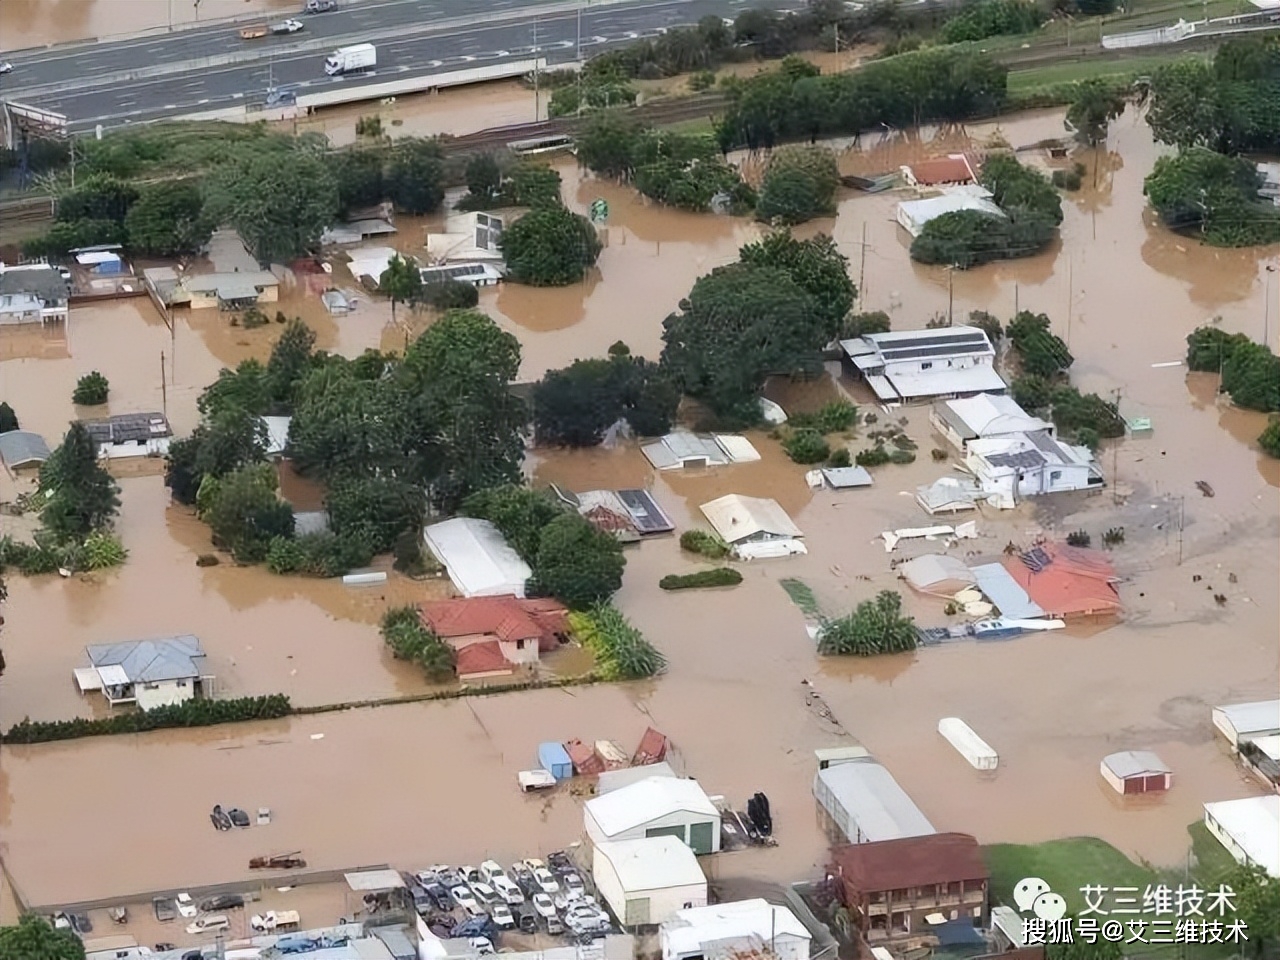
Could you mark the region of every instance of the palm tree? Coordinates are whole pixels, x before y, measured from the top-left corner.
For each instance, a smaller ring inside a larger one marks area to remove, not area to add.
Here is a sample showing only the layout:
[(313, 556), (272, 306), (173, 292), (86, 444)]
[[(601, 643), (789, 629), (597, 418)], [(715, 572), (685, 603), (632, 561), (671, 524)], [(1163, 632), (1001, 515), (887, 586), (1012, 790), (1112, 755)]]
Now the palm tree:
[(379, 288), (390, 298), (391, 302), (394, 322), (397, 302), (410, 302), (421, 292), (422, 286), (421, 274), (416, 264), (396, 254), (389, 260), (387, 267), (379, 278)]

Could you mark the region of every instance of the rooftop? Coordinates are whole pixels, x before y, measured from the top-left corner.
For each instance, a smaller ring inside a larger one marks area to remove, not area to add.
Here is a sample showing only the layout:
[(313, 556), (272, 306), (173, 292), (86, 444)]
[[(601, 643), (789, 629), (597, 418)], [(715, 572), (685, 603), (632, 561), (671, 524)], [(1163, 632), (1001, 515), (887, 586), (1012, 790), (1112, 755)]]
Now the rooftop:
[(976, 179), (976, 174), (967, 156), (962, 153), (924, 160), (903, 168), (911, 173), (909, 179), (920, 185), (933, 185), (953, 183), (973, 183)]
[(700, 509), (715, 530), (726, 542), (733, 543), (761, 534), (766, 534), (778, 537), (803, 537), (802, 532), (774, 499), (749, 497), (737, 494), (730, 494), (701, 505)]
[(11, 294), (32, 294), (45, 303), (67, 300), (69, 294), (69, 286), (56, 269), (46, 264), (27, 264), (8, 266), (0, 263), (0, 295)]
[(760, 455), (746, 437), (726, 434), (722, 435), (702, 436), (686, 431), (674, 431), (655, 441), (643, 445), (641, 449), (646, 458), (658, 469), (671, 469), (688, 465), (705, 466), (760, 460)]
[(614, 836), (658, 818), (677, 812), (687, 812), (717, 819), (720, 814), (696, 780), (653, 776), (587, 801), (585, 807), (605, 836)]
[(763, 899), (752, 899), (684, 909), (662, 925), (663, 935), (676, 954), (689, 954), (704, 943), (754, 935), (767, 943), (776, 936), (788, 936), (808, 940), (813, 939), (808, 930), (787, 907), (769, 903)]
[(1138, 776), (1148, 776), (1173, 772), (1153, 751), (1124, 751), (1111, 754), (1104, 758), (1104, 763), (1113, 774), (1122, 779)]
[(937, 404), (934, 408), (939, 417), (951, 426), (966, 440), (1020, 432), (1028, 433), (1052, 429), (1052, 424), (1029, 414), (1007, 395), (982, 393), (975, 396), (944, 401)]
[(888, 771), (880, 764), (869, 761), (856, 761), (832, 766), (818, 771), (815, 783), (815, 794), (825, 787), (850, 816), (854, 817), (863, 834), (871, 841), (889, 840), (935, 834), (936, 830)]
[(0, 459), (7, 468), (14, 469), (34, 464), (42, 463), (49, 458), (51, 451), (43, 437), (34, 432), (19, 430), (11, 430), (0, 435)]
[(166, 417), (158, 412), (113, 415), (107, 418), (81, 421), (94, 441), (98, 445), (137, 442), (172, 437), (172, 431)]
[(1280, 730), (1280, 699), (1233, 704), (1214, 707), (1215, 711), (1222, 713), (1238, 734), (1247, 734)]
[(855, 890), (866, 892), (909, 888), (965, 880), (986, 880), (989, 874), (976, 839), (960, 832), (935, 834), (851, 845), (840, 848), (833, 853), (835, 871)]
[(604, 842), (596, 845), (596, 854), (610, 863), (618, 877), (621, 887), (626, 891), (654, 890), (686, 886), (705, 885), (706, 879), (693, 851), (680, 840), (669, 835), (641, 839)]
[(1019, 556), (1006, 556), (1000, 561), (1011, 577), (1043, 611), (1053, 616), (1113, 613), (1122, 609), (1115, 583), (1118, 579), (1110, 560), (1103, 552), (1061, 544), (1046, 544)]
[(487, 520), (459, 517), (427, 526), (424, 533), (428, 547), (438, 560), (446, 566), (450, 579), (464, 596), (501, 596), (510, 594), (523, 595), (525, 582), (532, 576), (532, 570), (506, 542), (496, 527)]
[[(91, 664), (101, 673), (104, 668), (118, 667), (127, 683), (147, 683), (198, 678), (201, 674), (201, 663), (205, 655), (197, 637), (190, 635), (171, 638), (91, 645), (86, 648)], [(118, 682), (113, 679), (108, 681), (114, 685)]]
[(514, 667), (504, 654), (498, 641), (490, 640), (467, 645), (456, 652), (456, 673), (459, 678), (476, 677), (491, 674), (510, 674)]
[(480, 635), (491, 635), (503, 641), (537, 640), (541, 650), (554, 649), (558, 644), (558, 636), (568, 632), (567, 611), (559, 602), (548, 599), (524, 599), (509, 595), (504, 596), (461, 598), (423, 603), (419, 608), (419, 616), (424, 626), (443, 639)]
[(1092, 455), (1086, 455), (1085, 448), (1073, 447), (1054, 438), (1046, 430), (1042, 429), (1031, 433), (1020, 432), (998, 437), (990, 437), (971, 440), (967, 446), (971, 454), (996, 467), (1025, 470), (1048, 465), (1088, 465), (1094, 462)]
[(600, 796), (614, 791), (651, 777), (676, 777), (676, 773), (668, 763), (662, 761), (657, 763), (640, 766), (627, 767), (616, 770), (607, 770), (599, 774), (596, 785), (596, 795)]
[(1280, 794), (1208, 803), (1203, 808), (1244, 851), (1249, 860), (1261, 866), (1271, 877), (1280, 878)]
[(918, 236), (926, 223), (949, 212), (974, 211), (1003, 219), (1007, 216), (1002, 209), (990, 199), (990, 194), (980, 188), (963, 189), (955, 188), (941, 195), (919, 200), (900, 201), (898, 205), (898, 221), (913, 237)]

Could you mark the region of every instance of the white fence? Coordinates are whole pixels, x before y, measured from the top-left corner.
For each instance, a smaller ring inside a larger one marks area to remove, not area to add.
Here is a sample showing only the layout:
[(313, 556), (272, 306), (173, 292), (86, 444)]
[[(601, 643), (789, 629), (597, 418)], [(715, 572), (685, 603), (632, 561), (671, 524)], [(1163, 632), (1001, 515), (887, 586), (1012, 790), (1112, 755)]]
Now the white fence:
[(1181, 20), (1176, 24), (1171, 26), (1119, 34), (1103, 37), (1101, 42), (1104, 49), (1122, 49), (1161, 45), (1179, 42), (1194, 34), (1196, 30), (1196, 24)]

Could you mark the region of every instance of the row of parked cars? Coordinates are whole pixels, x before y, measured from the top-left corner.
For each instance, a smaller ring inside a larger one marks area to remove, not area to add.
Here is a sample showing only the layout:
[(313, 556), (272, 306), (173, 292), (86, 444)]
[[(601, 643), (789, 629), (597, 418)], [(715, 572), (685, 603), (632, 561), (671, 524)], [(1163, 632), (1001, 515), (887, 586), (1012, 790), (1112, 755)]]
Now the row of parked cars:
[(570, 935), (583, 942), (599, 937), (613, 929), (609, 916), (590, 893), (576, 867), (564, 852), (550, 854), (547, 862), (536, 859), (521, 860), (506, 868), (490, 859), (476, 867), (439, 864), (406, 877), (416, 908), (438, 936), (469, 939), (481, 954), (494, 951), (494, 943), (503, 931), (519, 931), (530, 934), (543, 930), (552, 935)]

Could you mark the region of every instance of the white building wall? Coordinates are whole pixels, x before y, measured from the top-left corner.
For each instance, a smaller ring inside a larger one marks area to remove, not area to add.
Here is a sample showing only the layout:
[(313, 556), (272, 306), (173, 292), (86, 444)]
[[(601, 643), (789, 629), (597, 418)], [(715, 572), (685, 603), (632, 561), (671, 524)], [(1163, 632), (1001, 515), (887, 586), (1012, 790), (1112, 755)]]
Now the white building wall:
[(720, 851), (720, 820), (684, 811), (679, 811), (647, 821), (630, 829), (607, 837), (587, 809), (584, 813), (584, 825), (589, 838), (595, 843), (624, 840), (643, 839), (650, 836), (650, 831), (674, 827), (683, 827), (683, 835), (679, 837), (686, 845), (690, 845), (690, 829), (692, 824), (710, 823), (712, 827), (712, 853)]
[(1204, 816), (1204, 822), (1207, 828), (1231, 855), (1242, 864), (1249, 864), (1249, 859), (1247, 853), (1234, 839), (1216, 820), (1207, 810)]
[(137, 705), (140, 709), (149, 710), (158, 707), (180, 704), (194, 698), (194, 682), (189, 680), (169, 681), (152, 684), (135, 684), (134, 689)]
[(970, 369), (980, 366), (992, 366), (991, 356), (961, 355), (946, 358), (900, 360), (886, 361), (884, 365), (884, 376), (891, 377), (897, 375), (944, 372), (950, 370)]
[(499, 646), (507, 660), (514, 664), (535, 664), (539, 662), (539, 647), (537, 639), (525, 639), (523, 643), (523, 648), (519, 648), (516, 641), (499, 641)]

